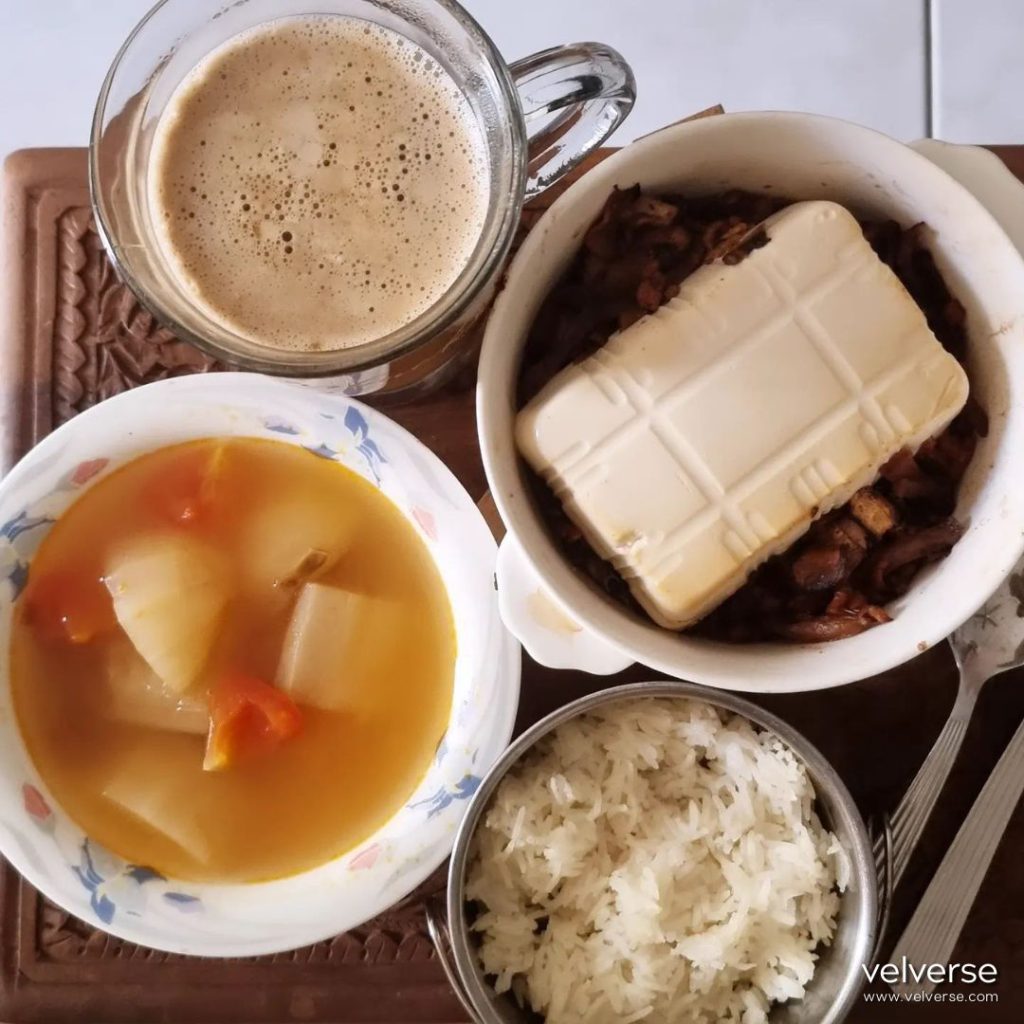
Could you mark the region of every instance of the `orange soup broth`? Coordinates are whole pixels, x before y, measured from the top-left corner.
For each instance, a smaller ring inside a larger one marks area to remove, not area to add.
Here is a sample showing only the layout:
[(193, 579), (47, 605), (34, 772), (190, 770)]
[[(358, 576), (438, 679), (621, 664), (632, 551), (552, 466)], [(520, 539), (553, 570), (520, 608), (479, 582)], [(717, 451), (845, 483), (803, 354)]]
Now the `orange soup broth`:
[[(11, 674), (14, 700), (21, 731), (34, 762), (57, 800), (90, 837), (133, 863), (148, 865), (171, 877), (200, 881), (256, 881), (283, 877), (315, 867), (347, 851), (378, 829), (408, 798), (428, 768), (449, 719), (455, 660), (455, 632), (445, 588), (432, 558), (412, 526), (384, 495), (352, 471), (291, 444), (253, 439), (194, 441), (147, 454), (100, 481), (61, 516), (31, 561), (28, 598), (34, 581), (54, 572), (99, 579), (115, 545), (126, 537), (156, 529), (187, 529), (218, 546), (233, 574), (251, 553), (242, 548), (249, 511), (284, 494), (325, 503), (350, 526), (346, 553), (317, 581), (392, 600), (400, 612), (391, 642), (375, 651), (353, 713), (302, 707), (302, 732), (266, 756), (216, 773), (202, 770), (205, 738), (111, 721), (105, 702), (105, 658), (119, 628), (85, 643), (65, 643), (39, 631), (20, 600), (12, 635)], [(233, 582), (233, 595), (203, 681), (227, 667), (273, 682), (294, 597), (241, 595)], [(208, 849), (195, 857), (103, 796), (103, 789), (130, 762), (170, 787), (181, 815), (204, 837)], [(180, 499), (195, 472), (212, 466), (215, 483), (197, 513), (181, 512)], [(338, 685), (345, 686), (345, 665), (337, 665)]]

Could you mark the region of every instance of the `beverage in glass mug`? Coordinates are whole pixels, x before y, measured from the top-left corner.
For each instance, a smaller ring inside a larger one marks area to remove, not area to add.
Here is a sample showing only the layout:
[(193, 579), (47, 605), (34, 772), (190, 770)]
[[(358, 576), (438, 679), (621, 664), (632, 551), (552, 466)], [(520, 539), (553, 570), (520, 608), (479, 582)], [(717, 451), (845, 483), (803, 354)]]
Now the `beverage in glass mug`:
[(453, 0), (160, 0), (126, 40), (104, 80), (93, 123), (88, 168), (97, 229), (117, 272), (145, 306), (175, 335), (228, 366), (319, 381), (352, 394), (417, 395), (446, 379), (475, 352), (474, 323), (486, 309), (518, 227), (523, 200), (548, 187), (606, 139), (632, 107), (635, 91), (631, 70), (616, 51), (595, 42), (558, 47), (507, 65), (484, 30)]
[(211, 317), (254, 342), (282, 350), (319, 351), (359, 346), (399, 329), (430, 308), (449, 289), (470, 258), (485, 223), (489, 191), (486, 145), (465, 96), (445, 70), (418, 46), (392, 30), (350, 17), (324, 15), (276, 20), (241, 33), (207, 55), (180, 84), (157, 125), (148, 184), (157, 237), (178, 282)]

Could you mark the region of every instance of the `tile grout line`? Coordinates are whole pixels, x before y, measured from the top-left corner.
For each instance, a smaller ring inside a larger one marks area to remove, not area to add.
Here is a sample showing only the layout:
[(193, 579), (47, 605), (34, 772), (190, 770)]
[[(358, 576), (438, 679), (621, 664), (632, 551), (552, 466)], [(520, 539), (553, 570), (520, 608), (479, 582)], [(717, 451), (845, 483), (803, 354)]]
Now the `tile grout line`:
[(934, 137), (935, 68), (934, 64), (933, 49), (935, 40), (934, 25), (934, 0), (924, 0), (924, 65), (925, 135), (928, 139)]

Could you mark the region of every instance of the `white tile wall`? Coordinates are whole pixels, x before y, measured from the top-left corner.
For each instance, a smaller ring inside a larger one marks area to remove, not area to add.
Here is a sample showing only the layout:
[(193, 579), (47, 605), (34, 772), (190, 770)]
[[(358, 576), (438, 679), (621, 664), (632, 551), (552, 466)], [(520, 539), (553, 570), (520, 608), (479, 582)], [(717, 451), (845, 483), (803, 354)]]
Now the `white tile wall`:
[[(1024, 142), (1024, 0), (464, 0), (510, 59), (555, 43), (591, 38), (614, 44), (635, 65), (641, 99), (617, 141), (624, 141), (710, 103), (721, 102), (729, 109), (794, 108), (828, 113), (861, 121), (906, 139), (927, 133), (929, 84), (933, 101), (931, 120), (935, 135), (959, 141)], [(96, 92), (113, 52), (152, 0), (0, 0), (0, 155), (25, 145), (84, 145)], [(929, 83), (928, 22), (933, 46)]]
[(633, 65), (638, 82), (639, 102), (618, 138), (623, 141), (719, 101), (728, 109), (798, 109), (850, 118), (906, 139), (923, 136), (926, 122), (924, 0), (587, 0), (462, 0), (509, 60), (557, 43), (595, 39), (614, 45)]
[(74, 146), (87, 144), (93, 109), (102, 80), (119, 45), (153, 3), (148, 0), (0, 0), (0, 161), (10, 150), (30, 146)]
[(1020, 0), (932, 0), (933, 82), (933, 132), (937, 137), (957, 142), (1005, 143), (1024, 143), (1024, 2)]

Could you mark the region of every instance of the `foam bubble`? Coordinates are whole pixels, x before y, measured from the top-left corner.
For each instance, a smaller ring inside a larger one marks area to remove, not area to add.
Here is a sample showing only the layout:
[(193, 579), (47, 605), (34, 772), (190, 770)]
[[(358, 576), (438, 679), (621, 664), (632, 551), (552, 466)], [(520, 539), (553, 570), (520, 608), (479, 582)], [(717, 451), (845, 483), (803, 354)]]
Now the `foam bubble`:
[(150, 186), (164, 252), (186, 286), (215, 318), (255, 340), (282, 349), (322, 350), (363, 344), (408, 323), (440, 298), (466, 264), (482, 229), (489, 187), (484, 142), (465, 98), (451, 78), (415, 44), (384, 28), (338, 15), (281, 19), (239, 35), (208, 56), (183, 82), (158, 125)]

